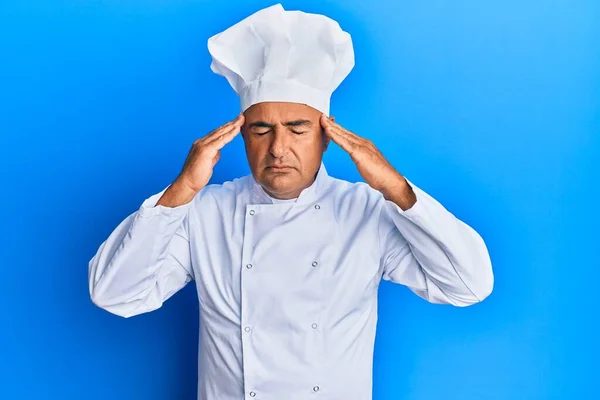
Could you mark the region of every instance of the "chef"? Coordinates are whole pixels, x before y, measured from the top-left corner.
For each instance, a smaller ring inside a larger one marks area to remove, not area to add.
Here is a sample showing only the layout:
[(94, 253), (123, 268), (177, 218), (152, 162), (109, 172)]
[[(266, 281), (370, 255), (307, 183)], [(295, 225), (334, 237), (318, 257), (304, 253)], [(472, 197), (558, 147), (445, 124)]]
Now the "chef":
[[(482, 301), (492, 292), (494, 278), (487, 247), (479, 234), (393, 168), (372, 142), (340, 126), (329, 113), (330, 96), (355, 65), (351, 36), (329, 17), (284, 9), (279, 4), (260, 10), (208, 40), (212, 71), (226, 78), (240, 98), (241, 112), (236, 118), (194, 142), (181, 171), (168, 187), (144, 200), (137, 210), (124, 219), (101, 245), (89, 263), (89, 291), (94, 304), (118, 316), (129, 317), (155, 310), (190, 281), (195, 283), (200, 305), (198, 400), (242, 400), (371, 399), (374, 337), (376, 333), (378, 288), (382, 279), (401, 284), (428, 302), (465, 307)], [(208, 184), (222, 148), (241, 132), (251, 174), (219, 184)], [(331, 177), (321, 158), (332, 141), (348, 153), (365, 182), (353, 183)]]

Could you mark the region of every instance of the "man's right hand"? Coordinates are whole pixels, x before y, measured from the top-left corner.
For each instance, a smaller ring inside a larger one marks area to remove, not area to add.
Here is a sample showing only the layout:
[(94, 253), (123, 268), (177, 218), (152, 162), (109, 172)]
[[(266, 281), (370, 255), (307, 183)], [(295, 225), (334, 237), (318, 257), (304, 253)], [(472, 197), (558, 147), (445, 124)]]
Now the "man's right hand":
[(233, 140), (239, 132), (246, 119), (242, 113), (235, 118), (235, 119), (220, 127), (214, 130), (207, 135), (195, 141), (187, 157), (181, 172), (174, 182), (165, 192), (155, 205), (163, 205), (169, 207), (175, 207), (187, 203), (192, 200), (196, 193), (207, 185), (213, 173), (213, 169), (220, 157), (220, 150), (228, 143)]

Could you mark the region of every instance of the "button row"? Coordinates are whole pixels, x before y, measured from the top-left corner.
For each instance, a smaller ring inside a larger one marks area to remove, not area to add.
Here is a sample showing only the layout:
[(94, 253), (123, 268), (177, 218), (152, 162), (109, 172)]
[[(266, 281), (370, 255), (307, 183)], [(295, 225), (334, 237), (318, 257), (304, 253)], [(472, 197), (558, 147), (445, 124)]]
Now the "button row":
[[(249, 209), (249, 215), (253, 216), (256, 213), (255, 210), (251, 209), (250, 211)], [(319, 204), (314, 205), (314, 207), (317, 211), (318, 210), (321, 208)]]
[[(250, 391), (249, 394), (250, 397), (256, 397), (256, 392), (252, 391)], [(318, 392), (320, 390), (319, 386), (314, 386), (313, 389), (314, 392)]]
[[(253, 329), (249, 326), (246, 326), (244, 329), (245, 332), (249, 332)], [(317, 329), (318, 325), (317, 323), (312, 323), (311, 327), (314, 329)]]
[[(317, 261), (313, 261), (315, 262), (312, 262), (312, 267), (317, 267), (319, 263)], [(249, 264), (246, 265), (246, 268), (249, 269), (253, 268), (253, 265), (249, 263)]]

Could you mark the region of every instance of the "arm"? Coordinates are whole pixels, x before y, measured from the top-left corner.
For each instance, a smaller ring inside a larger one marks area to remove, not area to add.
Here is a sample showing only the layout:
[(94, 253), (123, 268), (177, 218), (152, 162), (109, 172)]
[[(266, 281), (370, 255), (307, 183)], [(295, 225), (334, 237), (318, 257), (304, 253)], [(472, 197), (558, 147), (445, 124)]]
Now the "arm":
[(129, 317), (157, 309), (170, 297), (193, 279), (188, 236), (188, 212), (192, 202), (176, 204), (171, 185), (162, 191), (146, 199), (137, 211), (124, 219), (101, 245), (89, 263), (89, 272), (88, 276), (90, 296), (94, 304), (114, 314), (124, 317)]
[(100, 247), (89, 263), (89, 290), (92, 301), (101, 308), (118, 315), (128, 317), (157, 309), (170, 297), (194, 278), (190, 254), (188, 213), (195, 197), (207, 184), (213, 173), (213, 168), (220, 156), (220, 150), (236, 136), (245, 120), (241, 113), (233, 120), (214, 130), (204, 137), (194, 142), (187, 157), (181, 172), (175, 181), (161, 192), (146, 199), (138, 210), (123, 220)]
[(342, 127), (323, 114), (320, 120), (327, 136), (348, 152), (366, 183), (383, 195), (378, 234), (380, 239), (384, 279), (407, 285), (418, 295), (433, 303), (447, 303), (459, 306), (465, 306), (481, 301), (491, 293), (494, 281), (489, 254), (480, 235), (445, 209), (440, 203), (405, 179), (385, 158), (373, 143)]
[(494, 280), (489, 253), (481, 236), (472, 228), (449, 212), (436, 200), (407, 180), (406, 186), (398, 191), (406, 193), (413, 192), (417, 199), (410, 208), (404, 209), (401, 198), (411, 198), (407, 195), (386, 196), (380, 215), (379, 228), (380, 241), (382, 253), (383, 279), (408, 286), (414, 293), (432, 303), (452, 304), (456, 306), (467, 306), (481, 301), (489, 295), (493, 288)]

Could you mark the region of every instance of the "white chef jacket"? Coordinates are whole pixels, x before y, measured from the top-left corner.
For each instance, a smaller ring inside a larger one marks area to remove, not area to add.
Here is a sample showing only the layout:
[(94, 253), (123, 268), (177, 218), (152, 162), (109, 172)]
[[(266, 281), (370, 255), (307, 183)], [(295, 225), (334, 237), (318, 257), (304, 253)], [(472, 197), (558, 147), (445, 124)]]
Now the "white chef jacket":
[(365, 183), (352, 183), (330, 177), (322, 163), (314, 183), (303, 191), (296, 200), (275, 202), (250, 175), (220, 184), (207, 185), (189, 203), (171, 208), (155, 204), (166, 189), (147, 198), (136, 211), (123, 220), (103, 243), (89, 263), (89, 287), (91, 298), (96, 305), (117, 315), (128, 317), (154, 310), (189, 282), (194, 279), (200, 304), (199, 327), (198, 400), (233, 400), (250, 399), (273, 400), (368, 400), (372, 398), (372, 364), (377, 315), (377, 292), (381, 278), (404, 285), (429, 302), (467, 306), (485, 299), (493, 289), (493, 275), (488, 250), (479, 234), (444, 208), (441, 204), (409, 181), (418, 201), (406, 212)]

